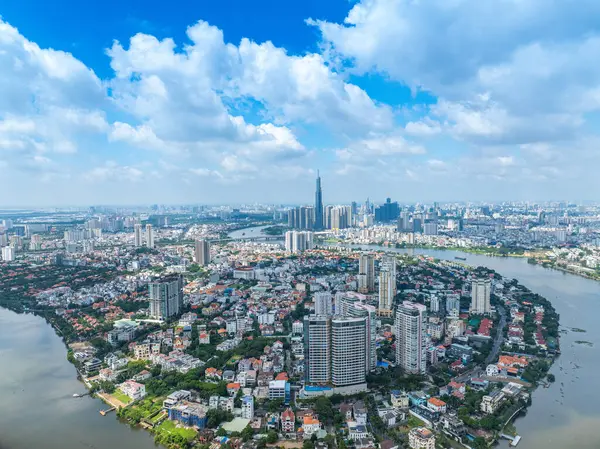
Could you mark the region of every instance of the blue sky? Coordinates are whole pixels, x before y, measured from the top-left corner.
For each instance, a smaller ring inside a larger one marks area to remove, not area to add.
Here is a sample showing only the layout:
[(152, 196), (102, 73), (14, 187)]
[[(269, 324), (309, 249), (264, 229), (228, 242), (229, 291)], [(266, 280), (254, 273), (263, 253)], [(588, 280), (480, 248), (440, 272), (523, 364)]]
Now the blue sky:
[(0, 176), (1, 206), (85, 204), (293, 202), (311, 202), (317, 168), (321, 171), (326, 203), (372, 198), (379, 201), (388, 196), (401, 201), (593, 199), (599, 186), (594, 168), (599, 162), (600, 65), (592, 63), (600, 57), (600, 3), (592, 0), (580, 0), (576, 9), (566, 0), (497, 0), (490, 2), (467, 0), (416, 2), (407, 0), (319, 1), (169, 1), (92, 2), (23, 0), (0, 5)]

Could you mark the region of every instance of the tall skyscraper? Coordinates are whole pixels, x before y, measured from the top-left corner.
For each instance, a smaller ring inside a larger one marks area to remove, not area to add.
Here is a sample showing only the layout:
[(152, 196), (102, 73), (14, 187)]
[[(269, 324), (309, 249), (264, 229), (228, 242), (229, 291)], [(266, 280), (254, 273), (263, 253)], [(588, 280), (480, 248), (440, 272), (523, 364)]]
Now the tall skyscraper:
[(373, 292), (375, 289), (375, 272), (374, 257), (372, 254), (368, 254), (362, 253), (359, 257), (358, 287), (359, 292), (364, 293)]
[(381, 316), (392, 316), (392, 305), (393, 303), (396, 280), (392, 273), (390, 267), (386, 265), (387, 266), (383, 266), (379, 274), (379, 295), (378, 314)]
[(180, 275), (170, 275), (159, 280), (148, 283), (149, 292), (150, 312), (150, 317), (155, 319), (166, 320), (181, 313), (183, 306), (183, 277)]
[(315, 203), (314, 214), (314, 218), (315, 222), (314, 227), (315, 230), (321, 230), (324, 228), (323, 223), (323, 217), (324, 213), (323, 208), (322, 194), (321, 183), (321, 178), (318, 172), (316, 183)]
[(199, 239), (201, 240), (196, 240), (195, 245), (195, 249), (194, 254), (196, 263), (201, 266), (207, 266), (210, 262), (210, 242), (205, 239)]
[(320, 315), (328, 316), (332, 315), (333, 311), (332, 302), (332, 296), (330, 292), (317, 292), (314, 294), (315, 314)]
[(426, 306), (408, 301), (404, 301), (402, 304), (398, 305), (395, 322), (396, 344), (396, 364), (402, 368), (405, 372), (413, 374), (424, 374), (426, 371), (426, 343), (427, 341), (425, 332), (426, 328)]
[(366, 372), (365, 368), (366, 364), (366, 318), (362, 317), (350, 318), (352, 317), (334, 317), (331, 322), (331, 381), (333, 385), (337, 387), (361, 384), (366, 382)]
[(491, 313), (490, 296), (491, 298), (491, 281), (488, 277), (487, 279), (474, 279), (472, 282), (472, 291), (471, 304), (469, 312), (473, 314), (485, 315)]
[(304, 316), (304, 343), (305, 379), (307, 383), (330, 383), (331, 363), (331, 343), (330, 339), (331, 335), (331, 321), (329, 317), (323, 316)]
[(400, 210), (399, 206), (397, 202), (392, 203), (390, 198), (387, 198), (384, 204), (376, 207), (375, 212), (375, 221), (384, 222), (396, 220), (399, 216)]
[(369, 304), (365, 304), (366, 296), (355, 292), (337, 292), (335, 300), (335, 314), (345, 317), (362, 317), (366, 318), (366, 345), (365, 349), (366, 357), (366, 364), (365, 368), (366, 372), (374, 370), (377, 365), (377, 354), (376, 350), (377, 336), (376, 325), (377, 327), (377, 309)]
[(304, 318), (305, 372), (305, 381), (310, 384), (331, 384), (335, 387), (341, 387), (360, 384), (364, 384), (366, 380), (366, 369), (367, 361), (366, 342), (367, 334), (366, 329), (367, 317), (344, 317), (340, 316), (330, 317), (312, 315)]
[(142, 225), (138, 223), (134, 225), (134, 243), (135, 247), (140, 247), (143, 245), (142, 232)]
[(147, 224), (146, 227), (146, 246), (149, 248), (154, 248), (154, 241), (153, 228), (151, 224)]

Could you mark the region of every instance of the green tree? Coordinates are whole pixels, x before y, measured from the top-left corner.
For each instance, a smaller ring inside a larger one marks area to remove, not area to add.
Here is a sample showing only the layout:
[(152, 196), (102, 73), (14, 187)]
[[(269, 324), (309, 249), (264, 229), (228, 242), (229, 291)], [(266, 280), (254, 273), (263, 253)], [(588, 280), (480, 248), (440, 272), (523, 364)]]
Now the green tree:
[(277, 432), (273, 430), (269, 430), (269, 431), (267, 434), (266, 442), (269, 444), (273, 444), (278, 441), (278, 436)]

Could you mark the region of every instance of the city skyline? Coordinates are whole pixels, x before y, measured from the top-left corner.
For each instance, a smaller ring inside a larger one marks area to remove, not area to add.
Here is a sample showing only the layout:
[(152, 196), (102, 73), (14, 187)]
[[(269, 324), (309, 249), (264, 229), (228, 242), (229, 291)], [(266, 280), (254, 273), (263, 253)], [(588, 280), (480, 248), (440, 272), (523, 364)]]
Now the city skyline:
[[(598, 183), (590, 167), (598, 165), (597, 96), (600, 72), (587, 63), (598, 49), (599, 14), (596, 2), (583, 2), (575, 11), (562, 1), (548, 6), (535, 1), (525, 8), (506, 8), (503, 3), (458, 2), (447, 8), (437, 4), (380, 0), (349, 4), (344, 0), (296, 3), (291, 8), (263, 0), (249, 4), (236, 0), (227, 5), (213, 4), (195, 8), (185, 2), (116, 8), (71, 8), (69, 0), (62, 0), (52, 9), (38, 0), (28, 0), (29, 9), (20, 2), (1, 7), (0, 74), (6, 82), (0, 87), (0, 190), (12, 192), (2, 202), (11, 207), (29, 205), (174, 203), (311, 202), (318, 167), (325, 180), (328, 204), (366, 196), (382, 199), (389, 196), (410, 201), (512, 199), (592, 199)], [(479, 36), (468, 31), (481, 27), (499, 31)]]

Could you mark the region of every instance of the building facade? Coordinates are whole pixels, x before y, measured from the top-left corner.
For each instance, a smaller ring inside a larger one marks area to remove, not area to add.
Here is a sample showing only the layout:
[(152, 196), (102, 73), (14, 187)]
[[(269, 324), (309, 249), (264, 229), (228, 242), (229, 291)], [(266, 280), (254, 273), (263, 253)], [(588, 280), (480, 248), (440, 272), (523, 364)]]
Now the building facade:
[(195, 245), (194, 255), (196, 263), (201, 266), (207, 266), (210, 262), (210, 242), (205, 239), (199, 239), (201, 240), (196, 240)]
[(473, 314), (486, 315), (491, 313), (491, 306), (490, 302), (491, 294), (491, 280), (489, 279), (474, 279), (472, 282), (472, 289), (471, 304), (469, 312)]
[(426, 335), (426, 307), (421, 304), (405, 301), (397, 307), (395, 323), (396, 343), (396, 361), (397, 365), (403, 368), (405, 372), (415, 374), (424, 374), (426, 371), (426, 360), (427, 356), (426, 345), (427, 340)]
[(148, 283), (149, 292), (150, 312), (150, 318), (162, 320), (166, 320), (181, 313), (183, 305), (183, 277), (180, 275), (170, 275), (160, 280)]

